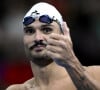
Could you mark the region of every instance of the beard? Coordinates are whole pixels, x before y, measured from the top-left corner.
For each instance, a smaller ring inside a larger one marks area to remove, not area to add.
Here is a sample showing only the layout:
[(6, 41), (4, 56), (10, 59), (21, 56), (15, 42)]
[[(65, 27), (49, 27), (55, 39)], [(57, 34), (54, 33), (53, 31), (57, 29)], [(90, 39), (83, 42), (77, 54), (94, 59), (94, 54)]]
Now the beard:
[(49, 57), (48, 56), (46, 57), (39, 57), (38, 55), (38, 58), (36, 57), (33, 58), (32, 61), (34, 63), (40, 67), (44, 67), (48, 65), (54, 61)]
[(40, 67), (44, 67), (48, 65), (54, 61), (48, 56), (47, 57), (46, 50), (40, 51), (42, 52), (37, 53), (31, 50), (31, 51), (26, 47), (25, 46), (25, 50), (27, 58), (35, 64), (39, 66)]

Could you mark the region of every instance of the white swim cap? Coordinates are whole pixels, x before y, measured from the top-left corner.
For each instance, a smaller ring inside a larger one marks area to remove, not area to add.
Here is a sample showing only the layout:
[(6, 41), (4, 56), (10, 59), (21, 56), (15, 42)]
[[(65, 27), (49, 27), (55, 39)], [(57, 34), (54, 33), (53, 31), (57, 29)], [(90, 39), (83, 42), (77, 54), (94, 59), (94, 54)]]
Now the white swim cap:
[[(63, 18), (62, 20), (62, 15), (60, 13), (53, 5), (43, 2), (40, 2), (36, 4), (32, 6), (32, 7), (27, 13), (24, 17), (23, 22), (26, 17), (30, 17), (30, 16), (34, 18), (39, 17), (43, 15), (48, 15), (49, 17), (55, 19), (53, 20), (58, 20), (58, 21), (62, 26)], [(35, 13), (34, 14), (34, 12), (35, 12)]]

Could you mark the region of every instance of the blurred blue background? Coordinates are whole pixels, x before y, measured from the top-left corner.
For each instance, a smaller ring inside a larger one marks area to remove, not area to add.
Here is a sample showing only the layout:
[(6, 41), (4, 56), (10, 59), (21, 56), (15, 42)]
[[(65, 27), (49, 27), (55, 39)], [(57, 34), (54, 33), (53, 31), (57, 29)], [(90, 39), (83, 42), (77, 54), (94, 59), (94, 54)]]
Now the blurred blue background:
[(38, 2), (43, 1), (48, 2), (56, 6), (63, 16), (64, 19), (67, 23), (70, 29), (72, 39), (74, 46), (74, 50), (76, 55), (79, 59), (82, 64), (86, 66), (91, 65), (100, 65), (100, 21), (100, 0), (1, 0), (0, 5), (0, 90), (4, 90), (10, 85), (16, 83), (21, 83), (25, 81), (33, 76), (30, 67), (29, 62), (27, 62), (27, 59), (24, 51), (23, 40), (23, 30), (22, 21), (23, 17), (26, 13), (32, 6), (34, 4)]

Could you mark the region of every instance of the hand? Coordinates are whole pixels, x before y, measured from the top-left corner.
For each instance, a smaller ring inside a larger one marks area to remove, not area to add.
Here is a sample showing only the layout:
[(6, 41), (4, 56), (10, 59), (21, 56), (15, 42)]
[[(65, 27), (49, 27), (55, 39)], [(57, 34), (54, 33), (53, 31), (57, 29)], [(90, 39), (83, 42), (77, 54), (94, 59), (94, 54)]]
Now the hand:
[(74, 55), (72, 47), (73, 46), (72, 43), (70, 35), (68, 26), (67, 25), (65, 21), (62, 26), (63, 32), (65, 34), (54, 34), (56, 33), (51, 34), (49, 38), (47, 40), (48, 45), (47, 46), (47, 55), (53, 59), (57, 64), (63, 66), (67, 63), (68, 64), (70, 64), (71, 61), (71, 57), (72, 59)]

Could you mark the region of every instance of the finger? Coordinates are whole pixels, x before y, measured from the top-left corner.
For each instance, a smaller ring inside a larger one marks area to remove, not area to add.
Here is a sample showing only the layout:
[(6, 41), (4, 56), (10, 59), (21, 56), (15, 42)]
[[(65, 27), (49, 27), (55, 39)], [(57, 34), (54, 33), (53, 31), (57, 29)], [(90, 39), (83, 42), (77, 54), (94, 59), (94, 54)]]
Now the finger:
[(50, 38), (57, 40), (62, 40), (66, 41), (67, 37), (63, 35), (59, 34), (56, 34), (54, 33), (50, 35)]
[(54, 52), (48, 51), (47, 50), (47, 55), (53, 59), (53, 60), (57, 59), (61, 59), (61, 58), (60, 54)]
[(67, 35), (69, 33), (69, 29), (66, 22), (63, 22), (62, 27), (64, 35)]
[(61, 53), (63, 51), (61, 47), (54, 46), (48, 45), (47, 45), (46, 49), (49, 51), (56, 53)]
[(66, 48), (66, 46), (67, 46), (65, 41), (64, 40), (60, 40), (50, 39), (50, 37), (47, 41), (48, 45), (56, 46), (57, 48), (57, 46), (61, 48), (62, 46), (62, 48)]
[(63, 23), (62, 27), (64, 32), (64, 36), (66, 36), (68, 40), (72, 43), (71, 36), (70, 35), (70, 31), (68, 27), (66, 22), (63, 22)]
[[(64, 45), (66, 46), (68, 43), (72, 46), (73, 46), (72, 43), (72, 42), (71, 38), (69, 34), (65, 35), (61, 35), (57, 34), (53, 33), (55, 34), (51, 34), (50, 37), (51, 38), (56, 40), (60, 40), (59, 41), (60, 44), (57, 45), (61, 46), (65, 46)], [(57, 42), (54, 43), (52, 40), (51, 43), (55, 44), (57, 44)], [(48, 38), (48, 40), (49, 40), (49, 39)], [(64, 44), (65, 43), (67, 44)]]
[(54, 45), (55, 46), (59, 45), (59, 40), (54, 40), (56, 39), (49, 38), (48, 40), (47, 38), (47, 43), (50, 45)]
[(62, 56), (56, 53), (48, 51), (47, 54), (51, 59), (52, 57), (52, 60), (56, 61), (54, 62), (61, 66), (65, 66), (65, 61), (61, 59), (63, 59)]
[(60, 40), (61, 39), (61, 35), (54, 33), (52, 33), (49, 37), (56, 40)]

